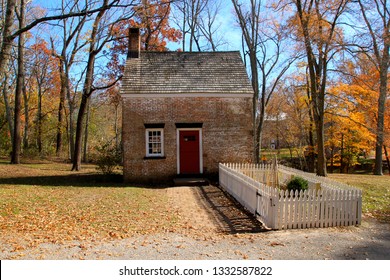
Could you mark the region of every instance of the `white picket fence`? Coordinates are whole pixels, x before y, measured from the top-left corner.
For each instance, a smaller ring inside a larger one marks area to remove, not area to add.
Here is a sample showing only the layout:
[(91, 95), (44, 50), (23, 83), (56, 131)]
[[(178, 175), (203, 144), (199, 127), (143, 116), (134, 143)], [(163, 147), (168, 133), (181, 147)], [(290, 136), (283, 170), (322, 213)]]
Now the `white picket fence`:
[[(219, 164), (219, 184), (249, 211), (253, 214), (267, 227), (273, 229), (283, 229), (344, 226), (357, 225), (361, 223), (362, 192), (360, 190), (324, 177), (320, 177), (313, 174), (278, 165), (231, 164)], [(278, 187), (286, 183), (294, 176), (304, 177), (309, 183), (309, 189), (303, 192), (290, 192), (282, 190)]]

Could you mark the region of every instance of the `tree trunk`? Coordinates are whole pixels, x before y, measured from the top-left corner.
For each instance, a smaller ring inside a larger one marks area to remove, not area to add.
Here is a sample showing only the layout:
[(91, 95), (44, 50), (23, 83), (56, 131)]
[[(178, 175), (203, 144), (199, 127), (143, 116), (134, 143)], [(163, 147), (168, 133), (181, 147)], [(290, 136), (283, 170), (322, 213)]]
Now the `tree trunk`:
[(84, 117), (86, 113), (87, 109), (88, 99), (89, 101), (89, 95), (83, 93), (81, 103), (79, 109), (76, 127), (75, 149), (73, 162), (72, 171), (78, 171), (81, 169), (82, 149), (82, 143), (83, 127)]
[(387, 150), (387, 147), (384, 145), (383, 147), (384, 149), (386, 160), (388, 167), (388, 172), (390, 176), (390, 161)]
[[(309, 118), (310, 124), (309, 122), (308, 141), (309, 148), (308, 159), (308, 165), (307, 163), (308, 172), (314, 173), (315, 171), (315, 163), (316, 159), (315, 152), (315, 141), (313, 132), (314, 130), (314, 119), (313, 115), (314, 115), (313, 111), (313, 107), (311, 103), (307, 103), (308, 109)], [(309, 101), (311, 99), (310, 88), (310, 83), (308, 78), (307, 76), (306, 84), (307, 82), (307, 87), (306, 94)]]
[(256, 154), (256, 163), (259, 163), (260, 161), (261, 156), (262, 132), (264, 121), (264, 115), (262, 114), (260, 114), (256, 129), (256, 140), (255, 144), (256, 144), (255, 148)]
[[(13, 144), (11, 162), (13, 164), (20, 164), (21, 144), (22, 141), (21, 136), (21, 101), (23, 93), (24, 81), (24, 50), (23, 46), (24, 42), (24, 33), (19, 34), (18, 51), (18, 70), (16, 86), (15, 94), (14, 131)], [(20, 0), (20, 10), (19, 27), (20, 29), (24, 27), (25, 7), (24, 0)]]
[(387, 53), (385, 50), (382, 58), (382, 62), (380, 72), (380, 89), (378, 103), (378, 117), (376, 138), (375, 161), (374, 175), (383, 175), (383, 162), (382, 149), (384, 141), (384, 121), (385, 111), (387, 92), (387, 79), (389, 55), (387, 49)]
[(88, 162), (88, 147), (89, 129), (90, 111), (90, 99), (87, 99), (86, 112), (85, 126), (84, 137), (84, 149), (83, 158), (83, 162), (86, 163)]
[(262, 133), (258, 130), (259, 126), (256, 121), (257, 119), (257, 113), (259, 94), (258, 72), (257, 66), (257, 62), (255, 50), (251, 50), (249, 56), (250, 56), (251, 76), (251, 82), (253, 90), (254, 90), (252, 114), (253, 114), (252, 120), (253, 118), (254, 134), (254, 158), (256, 164), (260, 163), (260, 133)]
[[(90, 97), (92, 93), (92, 89), (94, 72), (94, 68), (96, 56), (103, 47), (97, 48), (96, 45), (97, 45), (96, 38), (98, 37), (99, 27), (100, 22), (104, 15), (105, 10), (101, 10), (98, 14), (95, 19), (93, 24), (93, 28), (89, 40), (89, 53), (83, 89), (82, 98), (79, 110), (76, 130), (75, 149), (74, 153), (72, 171), (79, 171), (81, 168), (82, 144), (83, 126), (83, 122), (85, 113), (87, 108), (87, 104)], [(108, 4), (108, 0), (104, 0), (103, 6)]]
[(13, 39), (11, 36), (12, 27), (14, 22), (15, 8), (16, 4), (16, 0), (8, 0), (5, 15), (4, 23), (2, 27), (2, 35), (0, 55), (0, 75), (1, 81), (4, 76), (4, 73), (5, 69), (8, 69), (8, 63), (10, 59), (11, 55), (12, 45)]
[(72, 162), (73, 162), (75, 150), (75, 136), (74, 121), (74, 117), (75, 107), (72, 100), (69, 82), (68, 76), (69, 74), (70, 73), (66, 72), (66, 77), (67, 82), (66, 86), (67, 90), (66, 91), (69, 109), (69, 120), (68, 129), (69, 133), (68, 138), (69, 146), (70, 158)]
[(334, 169), (334, 147), (332, 147), (331, 150), (331, 156), (330, 169), (330, 173), (333, 173)]
[(260, 124), (256, 126), (255, 133), (255, 163), (260, 163), (260, 159), (261, 145), (261, 141)]
[(37, 143), (39, 154), (43, 153), (42, 152), (42, 91), (41, 86), (38, 82), (38, 96), (37, 121)]
[(28, 96), (25, 85), (23, 88), (24, 106), (24, 111), (25, 121), (24, 130), (23, 143), (23, 147), (24, 149), (28, 149), (29, 147), (29, 108), (29, 100)]
[(58, 120), (57, 127), (56, 148), (56, 153), (57, 157), (60, 156), (62, 148), (63, 142), (64, 112), (65, 108), (66, 88), (66, 84), (67, 80), (65, 76), (64, 65), (62, 58), (61, 58), (59, 67), (61, 84), (60, 99), (58, 110)]
[(312, 173), (316, 172), (315, 171), (315, 163), (316, 159), (315, 152), (315, 143), (313, 129), (313, 121), (311, 115), (310, 118), (311, 118), (309, 128), (310, 126), (309, 133), (309, 152), (308, 156), (309, 160), (308, 165), (308, 171)]
[(72, 171), (79, 171), (81, 168), (81, 164), (82, 144), (83, 124), (84, 116), (86, 108), (87, 99), (89, 99), (84, 95), (83, 95), (79, 110), (76, 127), (75, 149), (74, 151), (73, 162)]
[(340, 173), (343, 173), (344, 171), (344, 134), (342, 134), (341, 137), (341, 144), (340, 159)]
[(318, 126), (316, 130), (317, 134), (317, 167), (316, 174), (320, 176), (327, 176), (327, 164), (325, 152), (324, 125), (323, 114), (322, 117), (318, 122)]
[[(306, 155), (304, 154), (306, 161), (307, 171), (311, 173), (315, 173), (315, 163), (316, 159), (315, 152), (315, 142), (314, 135), (313, 131), (315, 130), (313, 107), (313, 103), (306, 103), (306, 104), (308, 108), (309, 123), (309, 127), (306, 140), (307, 142), (308, 147), (308, 151)], [(310, 84), (307, 76), (307, 88), (306, 92), (308, 100), (311, 100), (310, 88)]]
[(187, 5), (186, 1), (183, 1), (183, 14), (182, 31), (183, 35), (182, 42), (182, 48), (183, 52), (186, 51), (186, 36), (187, 32), (186, 23), (187, 8), (186, 5)]
[(3, 85), (3, 94), (6, 113), (6, 117), (8, 124), (10, 134), (11, 138), (11, 143), (13, 143), (13, 137), (14, 131), (11, 108), (9, 103), (8, 88), (8, 77), (6, 74), (5, 77)]
[(115, 137), (115, 142), (117, 151), (119, 151), (120, 147), (120, 142), (121, 144), (120, 137), (119, 120), (119, 112), (120, 104), (119, 102), (115, 104)]

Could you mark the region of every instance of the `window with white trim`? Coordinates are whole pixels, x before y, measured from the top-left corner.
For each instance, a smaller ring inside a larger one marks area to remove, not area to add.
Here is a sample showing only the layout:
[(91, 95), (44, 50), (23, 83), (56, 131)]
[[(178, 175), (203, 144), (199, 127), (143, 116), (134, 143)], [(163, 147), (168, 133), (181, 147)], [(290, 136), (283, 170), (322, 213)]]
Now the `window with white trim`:
[(149, 157), (163, 157), (164, 155), (164, 132), (162, 128), (150, 128), (146, 129), (146, 156)]

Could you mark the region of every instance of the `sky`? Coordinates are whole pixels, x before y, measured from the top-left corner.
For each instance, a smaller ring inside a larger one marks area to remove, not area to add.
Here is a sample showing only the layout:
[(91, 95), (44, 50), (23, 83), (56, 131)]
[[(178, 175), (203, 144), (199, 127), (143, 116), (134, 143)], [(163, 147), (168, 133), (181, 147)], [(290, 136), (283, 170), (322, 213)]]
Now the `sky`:
[[(235, 20), (233, 12), (233, 7), (230, 0), (221, 0), (222, 3), (220, 12), (216, 19), (215, 26), (219, 26), (218, 33), (222, 35), (219, 36), (223, 36), (223, 40), (227, 43), (217, 49), (220, 51), (232, 51), (241, 50), (241, 34), (238, 26)], [(178, 47), (181, 48), (181, 43), (177, 44), (173, 43), (170, 43), (169, 46), (171, 50), (176, 50)], [(175, 26), (172, 21), (172, 26)]]
[[(221, 0), (222, 4), (221, 7), (221, 11), (217, 19), (215, 25), (219, 26), (218, 33), (222, 34), (223, 38), (227, 43), (217, 49), (220, 51), (234, 51), (241, 50), (241, 34), (234, 17), (233, 11), (233, 7), (230, 0)], [(39, 5), (48, 9), (52, 9), (56, 8), (60, 6), (61, 0), (32, 0), (33, 5)], [(168, 48), (173, 51), (178, 49), (182, 47), (181, 42), (175, 43), (170, 42), (168, 45)], [(171, 20), (171, 26), (176, 28), (175, 23)]]

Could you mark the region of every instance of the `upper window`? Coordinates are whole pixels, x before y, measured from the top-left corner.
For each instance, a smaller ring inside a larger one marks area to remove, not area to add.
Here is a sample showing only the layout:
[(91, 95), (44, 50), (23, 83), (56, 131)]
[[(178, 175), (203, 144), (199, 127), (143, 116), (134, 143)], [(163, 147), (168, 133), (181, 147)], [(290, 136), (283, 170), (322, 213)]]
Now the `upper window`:
[(163, 146), (164, 140), (164, 136), (163, 129), (161, 128), (150, 128), (146, 129), (146, 156), (149, 157), (163, 157), (164, 155), (164, 144)]

